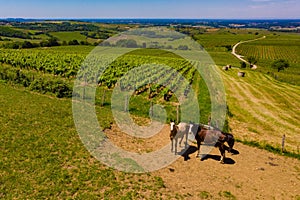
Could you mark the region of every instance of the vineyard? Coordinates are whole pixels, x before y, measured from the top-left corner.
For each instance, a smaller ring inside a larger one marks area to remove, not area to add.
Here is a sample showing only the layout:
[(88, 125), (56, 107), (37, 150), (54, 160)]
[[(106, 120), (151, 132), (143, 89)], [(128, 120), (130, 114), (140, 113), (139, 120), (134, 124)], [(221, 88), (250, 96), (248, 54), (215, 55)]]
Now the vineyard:
[(300, 38), (297, 40), (292, 40), (288, 42), (283, 40), (275, 43), (275, 41), (270, 39), (267, 41), (261, 41), (263, 40), (248, 43), (242, 44), (237, 48), (238, 53), (242, 55), (253, 56), (259, 59), (260, 60), (268, 60), (283, 59), (287, 59), (289, 62), (294, 63), (299, 63), (300, 57)]
[(10, 50), (9, 49), (0, 52), (0, 63), (4, 63), (10, 65), (14, 67), (18, 67), (21, 69), (34, 70), (39, 71), (50, 74), (57, 75), (68, 78), (73, 76), (74, 77), (79, 69), (81, 64), (85, 57), (86, 56), (74, 53), (69, 53), (62, 55), (63, 52), (58, 51), (49, 53), (47, 50)]
[[(260, 66), (259, 71), (267, 73), (272, 73), (274, 78), (278, 80), (283, 81), (297, 85), (300, 84), (299, 74), (300, 46), (300, 39), (299, 35), (294, 35), (291, 34), (287, 35), (270, 35), (266, 37), (266, 39), (251, 42), (242, 44), (237, 47), (237, 53), (246, 57), (250, 57), (251, 56), (255, 57), (258, 61), (257, 65)], [(280, 59), (286, 60), (290, 63), (290, 67), (282, 72), (276, 74), (276, 69), (272, 69), (271, 66), (274, 61)]]
[[(176, 108), (171, 104), (178, 101), (172, 91), (175, 91), (187, 97), (190, 91), (190, 86), (193, 82), (196, 69), (187, 61), (170, 52), (166, 52), (162, 50), (152, 50), (142, 49), (140, 50), (135, 50), (118, 58), (107, 66), (107, 67), (99, 77), (89, 76), (85, 77), (87, 82), (94, 81), (99, 85), (100, 91), (105, 90), (108, 97), (112, 90), (118, 83), (122, 90), (131, 90), (135, 91), (136, 99), (139, 103), (131, 106), (134, 114), (148, 117), (150, 101), (154, 103), (160, 102), (166, 106), (171, 118), (176, 119)], [(91, 47), (85, 47), (77, 46), (75, 53), (71, 47), (63, 47), (32, 49), (28, 50), (24, 49), (15, 50), (9, 49), (0, 52), (0, 79), (27, 87), (31, 90), (46, 93), (53, 93), (58, 97), (71, 97), (73, 81), (77, 78), (77, 72), (82, 66)], [(205, 96), (207, 88), (203, 81), (200, 85), (194, 84), (203, 91), (201, 102), (205, 98), (206, 100), (200, 103), (206, 108), (210, 103)], [(202, 121), (206, 121), (209, 113), (207, 111), (203, 111)], [(96, 94), (96, 102), (103, 98), (103, 94)], [(143, 111), (138, 110), (141, 104), (145, 106)], [(105, 104), (102, 99), (100, 105)], [(97, 65), (100, 70), (103, 66)], [(110, 100), (107, 99), (108, 105)]]

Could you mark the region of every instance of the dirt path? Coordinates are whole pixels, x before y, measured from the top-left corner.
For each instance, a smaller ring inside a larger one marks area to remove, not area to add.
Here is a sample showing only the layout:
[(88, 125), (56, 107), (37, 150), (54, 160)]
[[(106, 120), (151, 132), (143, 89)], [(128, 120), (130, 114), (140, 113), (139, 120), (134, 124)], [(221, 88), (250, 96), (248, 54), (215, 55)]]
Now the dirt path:
[(238, 46), (239, 45), (243, 43), (246, 43), (262, 39), (265, 39), (266, 37), (267, 36), (263, 36), (263, 37), (251, 40), (243, 41), (241, 41), (234, 45), (232, 49), (232, 54), (236, 57), (243, 62), (248, 63), (246, 64), (250, 64), (249, 62), (242, 58), (245, 57), (236, 53), (236, 49)]
[[(227, 153), (226, 164), (219, 164), (220, 155), (218, 149), (214, 149), (204, 162), (196, 158), (195, 145), (191, 143), (191, 150), (190, 159), (185, 161), (184, 157), (181, 157), (169, 166), (151, 173), (162, 178), (166, 187), (164, 191), (165, 194), (176, 194), (185, 199), (199, 199), (203, 198), (216, 199), (249, 199), (295, 199), (300, 198), (300, 161), (295, 159), (288, 158), (270, 153), (266, 151), (246, 146), (238, 143), (233, 147), (240, 154), (232, 155)], [(123, 133), (114, 125), (111, 130), (107, 130), (106, 133), (112, 142), (130, 151), (144, 152), (153, 151), (165, 145), (169, 142), (169, 128), (167, 124), (158, 135), (146, 140), (130, 137)]]

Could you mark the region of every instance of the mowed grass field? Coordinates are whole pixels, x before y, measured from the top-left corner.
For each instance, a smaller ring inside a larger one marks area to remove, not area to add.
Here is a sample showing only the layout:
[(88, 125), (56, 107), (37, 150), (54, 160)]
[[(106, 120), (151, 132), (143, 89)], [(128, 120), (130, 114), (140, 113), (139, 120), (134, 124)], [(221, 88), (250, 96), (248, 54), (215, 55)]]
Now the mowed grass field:
[(300, 87), (277, 81), (270, 76), (257, 72), (249, 70), (245, 70), (247, 76), (242, 78), (237, 76), (239, 69), (230, 69), (232, 70), (222, 72), (227, 95), (227, 101), (229, 109), (233, 116), (229, 120), (232, 131), (239, 139), (250, 141), (256, 141), (277, 147), (281, 147), (282, 137), (285, 133), (286, 137), (285, 147), (290, 151), (297, 152), (297, 149), (300, 145), (300, 139), (299, 135), (300, 127), (300, 104), (299, 100), (300, 96)]

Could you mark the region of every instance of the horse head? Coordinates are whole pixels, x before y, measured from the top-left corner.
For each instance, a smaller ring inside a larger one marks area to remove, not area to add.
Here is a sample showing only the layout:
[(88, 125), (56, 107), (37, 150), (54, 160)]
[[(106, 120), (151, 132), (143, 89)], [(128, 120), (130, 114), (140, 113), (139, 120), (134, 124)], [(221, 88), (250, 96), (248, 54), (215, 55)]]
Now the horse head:
[(189, 126), (188, 134), (192, 134), (192, 135), (196, 136), (196, 134), (200, 131), (199, 128), (201, 129), (199, 125), (191, 122), (190, 121)]
[(228, 151), (232, 153), (231, 151), (232, 151), (235, 141), (235, 140), (234, 136), (230, 133), (225, 133), (223, 132), (224, 135), (226, 135), (226, 141), (229, 146), (229, 147)]
[(173, 140), (176, 135), (178, 130), (176, 129), (178, 129), (175, 123), (176, 122), (171, 121), (170, 126), (170, 140)]

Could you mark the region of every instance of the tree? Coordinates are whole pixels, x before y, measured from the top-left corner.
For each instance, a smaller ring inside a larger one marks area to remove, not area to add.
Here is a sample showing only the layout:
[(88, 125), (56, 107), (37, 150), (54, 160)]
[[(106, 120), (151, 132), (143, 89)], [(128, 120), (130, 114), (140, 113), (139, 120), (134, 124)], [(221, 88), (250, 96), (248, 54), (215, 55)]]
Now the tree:
[(245, 62), (241, 62), (241, 68), (246, 68), (246, 63)]
[(50, 37), (52, 38), (48, 39), (48, 43), (50, 47), (53, 46), (57, 46), (61, 45), (58, 43), (58, 39), (54, 37)]
[(23, 48), (33, 48), (34, 46), (31, 42), (27, 41), (24, 41), (21, 46)]
[(230, 45), (224, 45), (221, 47), (225, 47), (227, 50), (228, 51), (232, 51), (232, 46)]
[(281, 59), (274, 61), (272, 64), (272, 68), (274, 68), (278, 70), (279, 73), (281, 70), (285, 70), (284, 69), (289, 67), (290, 66), (288, 61), (287, 61), (283, 59)]
[(247, 59), (249, 63), (251, 68), (254, 64), (258, 63), (257, 62), (257, 59), (253, 56), (251, 56), (247, 58)]
[(79, 42), (75, 39), (70, 41), (67, 43), (70, 45), (79, 45)]
[(52, 37), (46, 41), (44, 40), (40, 42), (40, 46), (43, 47), (44, 47), (59, 46), (60, 44), (58, 42), (57, 38), (53, 37)]

